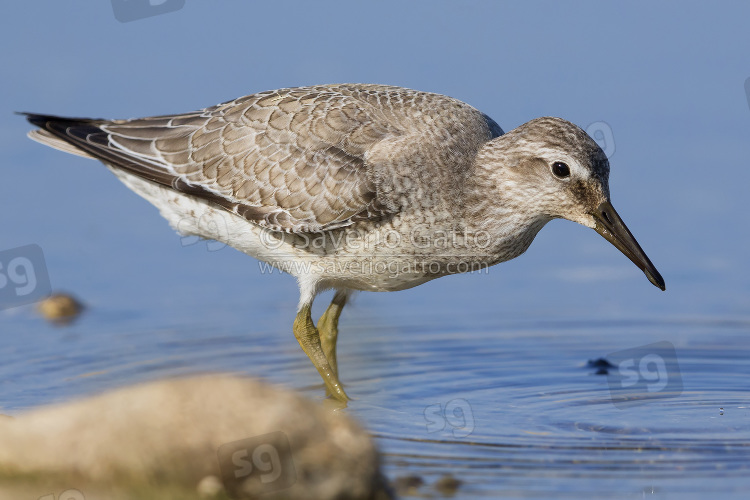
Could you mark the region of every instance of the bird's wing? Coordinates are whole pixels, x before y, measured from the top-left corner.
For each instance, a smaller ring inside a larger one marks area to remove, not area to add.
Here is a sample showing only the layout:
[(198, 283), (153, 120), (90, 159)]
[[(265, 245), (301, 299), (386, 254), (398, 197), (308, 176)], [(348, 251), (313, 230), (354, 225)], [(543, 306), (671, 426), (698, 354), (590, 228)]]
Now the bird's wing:
[(62, 141), (103, 162), (177, 191), (212, 202), (253, 222), (272, 229), (293, 232), (314, 232), (343, 227), (359, 220), (378, 220), (395, 209), (377, 197), (376, 178), (367, 165), (367, 152), (382, 140), (398, 138), (401, 133), (390, 119), (378, 115), (377, 109), (353, 97), (325, 87), (272, 90), (255, 94), (194, 113), (127, 120), (101, 120), (66, 118), (45, 115), (27, 114), (29, 121), (43, 130), (32, 132), (34, 139), (70, 152)]

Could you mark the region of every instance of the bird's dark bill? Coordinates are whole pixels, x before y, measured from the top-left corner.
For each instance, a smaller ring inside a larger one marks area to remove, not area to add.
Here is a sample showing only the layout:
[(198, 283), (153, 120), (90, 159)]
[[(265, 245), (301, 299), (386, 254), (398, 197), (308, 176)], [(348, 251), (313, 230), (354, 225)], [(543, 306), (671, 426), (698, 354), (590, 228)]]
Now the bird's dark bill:
[(651, 262), (629, 230), (615, 210), (609, 201), (600, 204), (596, 211), (593, 215), (596, 221), (595, 230), (622, 252), (626, 256), (637, 266), (643, 271), (651, 283), (662, 290), (665, 290), (665, 283), (662, 277)]

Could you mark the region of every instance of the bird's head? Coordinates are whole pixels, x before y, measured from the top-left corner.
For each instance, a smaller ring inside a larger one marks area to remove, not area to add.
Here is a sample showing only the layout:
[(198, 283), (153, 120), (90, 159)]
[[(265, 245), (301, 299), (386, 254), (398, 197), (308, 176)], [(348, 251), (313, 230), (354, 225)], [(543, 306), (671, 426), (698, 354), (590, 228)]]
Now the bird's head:
[[(594, 229), (617, 248), (645, 273), (651, 283), (664, 291), (665, 284), (663, 279), (637, 242), (611, 204), (608, 183), (610, 167), (606, 155), (594, 140), (578, 126), (560, 118), (545, 117), (532, 120), (493, 140), (490, 147), (483, 149), (478, 158), (480, 164), (494, 165), (492, 182), (499, 191), (507, 209), (524, 212), (544, 221), (556, 218), (564, 218)], [(481, 155), (489, 155), (482, 160)]]

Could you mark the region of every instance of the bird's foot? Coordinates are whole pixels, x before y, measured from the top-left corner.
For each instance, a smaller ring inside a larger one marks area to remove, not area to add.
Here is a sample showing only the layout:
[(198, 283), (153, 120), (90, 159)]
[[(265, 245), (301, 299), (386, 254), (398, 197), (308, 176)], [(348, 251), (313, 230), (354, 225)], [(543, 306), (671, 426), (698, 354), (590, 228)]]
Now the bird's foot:
[(338, 333), (338, 323), (341, 312), (347, 301), (348, 295), (346, 292), (338, 291), (335, 295), (332, 301), (322, 316), (319, 318), (317, 326), (323, 351), (331, 367), (336, 375), (338, 375), (336, 348)]
[[(322, 377), (327, 389), (327, 393), (339, 400), (345, 402), (349, 400), (338, 377), (335, 358), (335, 337), (337, 333), (336, 322), (331, 323), (332, 316), (326, 319), (328, 310), (319, 323), (324, 327), (327, 348), (333, 353), (333, 364), (331, 364), (321, 344), (321, 334), (313, 322), (311, 316), (311, 305), (304, 305), (295, 319), (293, 328), (295, 336), (303, 350), (308, 356)], [(333, 346), (331, 349), (331, 324), (333, 324)]]

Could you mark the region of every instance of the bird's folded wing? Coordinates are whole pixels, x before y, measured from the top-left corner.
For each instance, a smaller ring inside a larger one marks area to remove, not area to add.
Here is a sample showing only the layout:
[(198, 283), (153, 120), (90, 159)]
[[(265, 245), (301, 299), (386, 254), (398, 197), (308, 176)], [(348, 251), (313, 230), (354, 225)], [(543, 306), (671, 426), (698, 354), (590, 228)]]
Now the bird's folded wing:
[(32, 133), (35, 139), (67, 151), (60, 139), (80, 149), (84, 156), (92, 156), (112, 166), (178, 191), (210, 201), (249, 220), (272, 229), (295, 232), (316, 232), (345, 226), (359, 220), (376, 220), (388, 214), (387, 204), (378, 199), (374, 175), (366, 163), (366, 153), (375, 145), (388, 138), (396, 138), (400, 133), (390, 123), (352, 97), (321, 89), (281, 89), (252, 95), (194, 113), (129, 120), (91, 120), (27, 114), (29, 121), (43, 129)]

